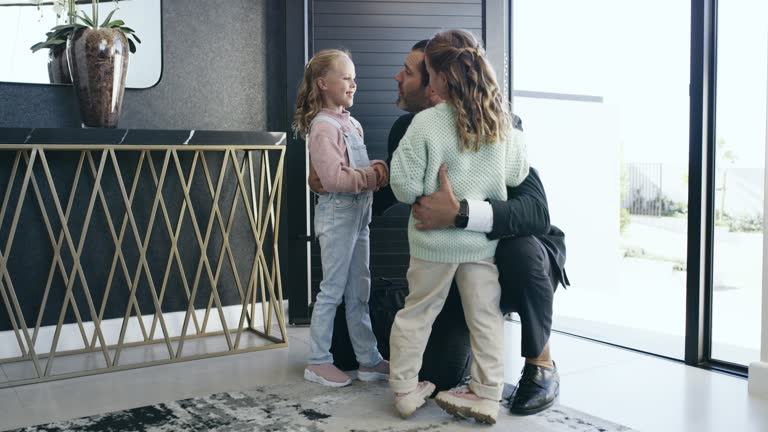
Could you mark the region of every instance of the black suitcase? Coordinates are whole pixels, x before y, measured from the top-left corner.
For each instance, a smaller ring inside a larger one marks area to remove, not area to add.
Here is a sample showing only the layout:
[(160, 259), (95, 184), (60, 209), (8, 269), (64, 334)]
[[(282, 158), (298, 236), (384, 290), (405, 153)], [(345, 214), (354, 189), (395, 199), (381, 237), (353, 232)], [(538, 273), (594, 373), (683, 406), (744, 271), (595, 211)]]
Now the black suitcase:
[[(403, 306), (408, 293), (406, 274), (409, 258), (407, 239), (407, 230), (409, 207), (402, 203), (391, 208), (382, 216), (375, 216), (371, 224), (371, 270), (372, 284), (369, 305), (372, 326), (380, 353), (388, 361), (390, 353), (389, 339), (395, 316)], [(442, 311), (437, 318), (423, 357), (420, 379), (434, 382), (438, 391), (449, 389), (462, 382), (469, 373), (471, 354), (469, 335), (457, 289), (453, 286)], [(331, 350), (335, 365), (345, 371), (357, 370), (358, 366), (348, 333), (343, 302), (338, 308), (335, 318)], [(320, 254), (318, 241), (313, 241), (313, 291), (316, 295), (322, 275)]]

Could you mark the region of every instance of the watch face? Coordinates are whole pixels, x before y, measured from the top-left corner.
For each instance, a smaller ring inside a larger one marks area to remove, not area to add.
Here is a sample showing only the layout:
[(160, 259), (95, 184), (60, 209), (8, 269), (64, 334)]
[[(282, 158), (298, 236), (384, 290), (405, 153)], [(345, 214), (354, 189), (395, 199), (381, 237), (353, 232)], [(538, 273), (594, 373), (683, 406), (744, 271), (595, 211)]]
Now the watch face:
[(459, 213), (455, 219), (454, 225), (459, 228), (465, 228), (468, 224), (468, 215), (469, 211), (468, 202), (465, 200), (460, 200)]
[(461, 202), (460, 200), (459, 212), (459, 216), (468, 217), (469, 210), (468, 203), (466, 200), (462, 200)]
[(466, 228), (466, 227), (468, 223), (468, 217), (463, 215), (460, 215), (456, 217), (455, 222), (455, 226), (459, 228)]

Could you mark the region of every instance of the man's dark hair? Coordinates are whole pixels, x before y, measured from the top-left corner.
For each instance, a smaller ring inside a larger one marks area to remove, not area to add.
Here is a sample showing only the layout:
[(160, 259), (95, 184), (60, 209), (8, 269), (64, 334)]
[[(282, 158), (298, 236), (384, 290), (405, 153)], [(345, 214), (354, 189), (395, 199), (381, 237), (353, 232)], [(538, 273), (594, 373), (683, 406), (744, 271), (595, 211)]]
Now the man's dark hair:
[(417, 42), (413, 45), (412, 50), (419, 50), (424, 51), (429, 41), (429, 39), (424, 39)]
[[(429, 86), (429, 77), (425, 62), (423, 59), (420, 63), (419, 68), (421, 73), (422, 79), (422, 83), (423, 87)], [(430, 39), (425, 39), (419, 41), (413, 45), (412, 50), (418, 50), (424, 52), (427, 45)]]

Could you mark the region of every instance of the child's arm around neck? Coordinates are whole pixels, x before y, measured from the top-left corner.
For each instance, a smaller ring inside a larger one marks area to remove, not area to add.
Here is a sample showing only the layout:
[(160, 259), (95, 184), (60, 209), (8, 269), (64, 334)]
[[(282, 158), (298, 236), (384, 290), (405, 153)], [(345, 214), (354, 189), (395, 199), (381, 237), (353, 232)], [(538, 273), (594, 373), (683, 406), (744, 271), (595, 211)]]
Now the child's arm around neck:
[(398, 201), (408, 204), (414, 203), (417, 198), (424, 194), (424, 178), (427, 161), (427, 140), (428, 128), (424, 121), (422, 115), (417, 115), (409, 127), (392, 156), (390, 183), (391, 188)]

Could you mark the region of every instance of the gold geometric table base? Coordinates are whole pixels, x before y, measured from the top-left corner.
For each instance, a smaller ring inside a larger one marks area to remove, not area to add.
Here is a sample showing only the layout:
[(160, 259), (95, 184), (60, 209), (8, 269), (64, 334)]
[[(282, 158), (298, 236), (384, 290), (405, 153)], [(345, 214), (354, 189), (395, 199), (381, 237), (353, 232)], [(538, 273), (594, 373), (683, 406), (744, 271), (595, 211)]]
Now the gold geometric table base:
[[(0, 209), (0, 319), (5, 318), (12, 330), (4, 332), (14, 349), (0, 345), (0, 388), (67, 378), (287, 346), (278, 243), (285, 149), (282, 138), (277, 145), (0, 145), (0, 153), (14, 157)], [(36, 305), (21, 304), (18, 293), (30, 289), (16, 284), (21, 266), (12, 253), (25, 245), (14, 243), (21, 227), (20, 217), (25, 206), (35, 206), (43, 222), (37, 229), (49, 238), (51, 259), (39, 252), (41, 263), (21, 263), (49, 275)], [(56, 189), (66, 180), (52, 173), (49, 157), (65, 155), (78, 162), (65, 204)], [(107, 305), (126, 304), (123, 316), (105, 319)], [(164, 312), (162, 303), (170, 297), (183, 300), (186, 307)], [(95, 236), (112, 243), (113, 251), (91, 250)], [(135, 203), (151, 199), (151, 211), (143, 227), (136, 215), (146, 213), (146, 207)], [(120, 169), (130, 155), (136, 162), (132, 176)], [(44, 315), (50, 309), (56, 311), (55, 325), (44, 325)], [(182, 199), (177, 213), (170, 210), (169, 196)], [(233, 253), (235, 244), (253, 252), (244, 258)], [(95, 217), (108, 228), (106, 233), (94, 233)], [(225, 305), (221, 295), (238, 300)], [(207, 221), (197, 219), (203, 210), (208, 212)], [(99, 274), (108, 274), (105, 281), (97, 278)], [(56, 359), (67, 359), (56, 368)]]

